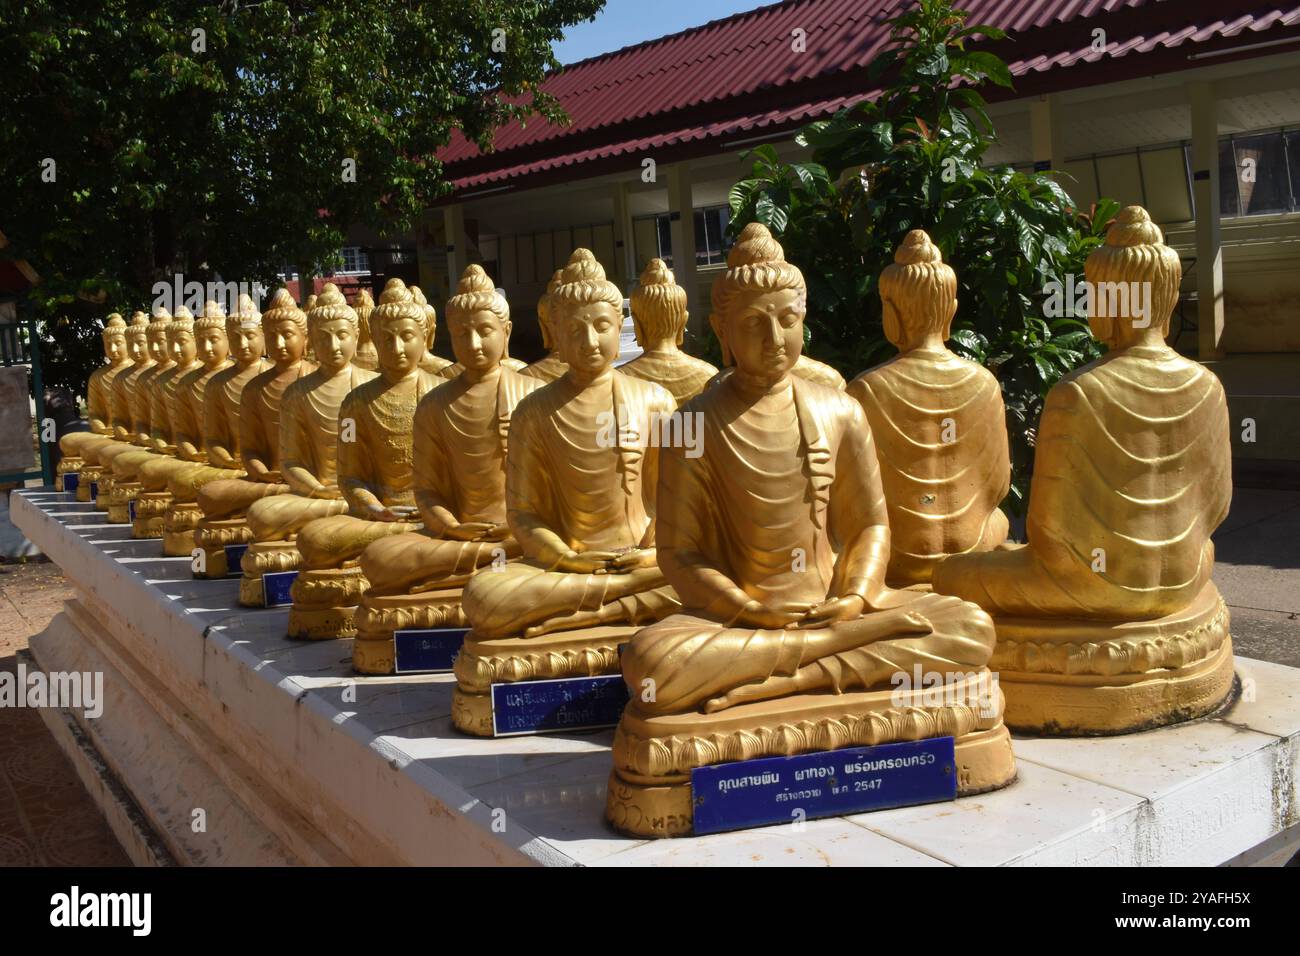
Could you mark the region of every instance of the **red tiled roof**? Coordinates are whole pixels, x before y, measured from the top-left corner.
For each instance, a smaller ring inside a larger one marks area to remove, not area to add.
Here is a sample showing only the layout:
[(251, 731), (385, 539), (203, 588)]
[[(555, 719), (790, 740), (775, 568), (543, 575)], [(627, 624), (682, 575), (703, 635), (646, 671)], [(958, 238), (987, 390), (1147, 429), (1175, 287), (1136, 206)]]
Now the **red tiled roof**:
[[(493, 152), (484, 154), (457, 132), (439, 155), (458, 191), (524, 179), (575, 177), (569, 166), (592, 164), (581, 175), (596, 175), (628, 154), (641, 152), (674, 148), (683, 156), (717, 150), (723, 138), (744, 138), (791, 129), (877, 92), (866, 84), (865, 68), (888, 41), (888, 20), (910, 0), (788, 0), (570, 65), (546, 78), (541, 88), (557, 98), (571, 119), (569, 126), (557, 126), (535, 118), (525, 126), (513, 121), (496, 132)], [(1206, 44), (1208, 50), (1300, 36), (1300, 4), (1236, 0), (963, 0), (971, 21), (1005, 28), (1013, 37), (992, 47), (1008, 62), (1020, 95), (1054, 89), (1183, 69), (1193, 65), (1179, 48), (1188, 43)], [(806, 32), (806, 53), (793, 53), (790, 40), (796, 27)], [(1100, 27), (1107, 31), (1106, 53), (1093, 51), (1093, 29)]]

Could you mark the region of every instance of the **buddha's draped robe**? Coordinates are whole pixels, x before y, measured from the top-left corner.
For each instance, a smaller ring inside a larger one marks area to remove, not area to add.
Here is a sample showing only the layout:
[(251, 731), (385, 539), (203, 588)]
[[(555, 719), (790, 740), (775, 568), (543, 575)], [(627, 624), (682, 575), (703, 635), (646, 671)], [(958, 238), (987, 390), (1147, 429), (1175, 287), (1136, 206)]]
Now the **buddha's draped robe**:
[(130, 399), (130, 408), (134, 435), (131, 440), (134, 444), (145, 446), (149, 444), (151, 433), (151, 400), (155, 382), (158, 376), (172, 366), (154, 362), (138, 378)]
[(195, 362), (185, 366), (175, 364), (154, 378), (150, 403), (151, 449), (160, 454), (176, 454), (175, 437), (180, 412), (177, 397), (177, 390), (182, 380), (191, 373), (203, 367)]
[[(703, 456), (691, 459), (680, 448), (665, 452), (658, 496), (659, 564), (682, 600), (684, 611), (639, 631), (623, 653), (622, 670), (630, 688), (655, 687), (654, 701), (637, 703), (647, 713), (673, 713), (738, 703), (729, 693), (761, 699), (812, 691), (838, 692), (887, 686), (893, 674), (920, 664), (926, 672), (967, 673), (988, 663), (995, 640), (991, 622), (979, 608), (951, 598), (919, 594), (903, 609), (875, 612), (820, 628), (762, 629), (732, 625), (750, 599), (770, 606), (784, 600), (817, 604), (829, 598), (876, 595), (884, 575), (889, 543), (886, 506), (871, 433), (860, 405), (843, 393), (794, 376), (754, 402), (725, 382), (684, 406), (685, 413), (703, 413)], [(920, 634), (903, 626), (903, 610), (922, 612), (934, 631)]]
[(373, 540), (418, 529), (418, 522), (374, 520), (369, 511), (370, 505), (414, 506), (413, 424), (417, 405), (443, 379), (417, 368), (415, 372), (394, 383), (380, 376), (365, 383), (346, 395), (339, 412), (339, 421), (352, 420), (355, 424), (355, 440), (338, 442), (338, 482), (348, 513), (319, 518), (302, 527), (296, 539), (304, 570), (330, 569), (360, 555)]
[(269, 366), (261, 359), (245, 366), (232, 365), (211, 376), (204, 387), (202, 433), (206, 464), (198, 464), (173, 474), (167, 483), (175, 502), (196, 502), (199, 489), (211, 481), (237, 479), (243, 472), (240, 445), (240, 402), (244, 388)]
[(112, 421), (114, 437), (117, 441), (130, 442), (134, 436), (131, 406), (131, 395), (142, 374), (154, 364), (150, 360), (138, 365), (133, 363), (117, 375), (111, 383), (110, 392), (110, 413)]
[(116, 364), (101, 366), (93, 371), (87, 380), (87, 403), (88, 421), (91, 431), (98, 435), (109, 436), (113, 434), (113, 419), (112, 396), (114, 382), (122, 374), (133, 367), (131, 362), (120, 362)]
[(549, 383), (563, 376), (568, 368), (567, 364), (552, 351), (539, 360), (527, 366), (521, 370), (521, 374), (538, 379), (544, 383)]
[[(520, 372), (527, 367), (522, 361), (510, 357), (506, 357), (501, 360), (500, 367), (511, 370), (516, 372)], [(441, 373), (443, 378), (449, 380), (457, 378), (464, 370), (464, 366), (458, 362), (445, 368)]]
[(379, 540), (368, 546), (361, 557), (361, 568), (370, 585), (368, 594), (389, 595), (461, 585), (475, 569), (491, 562), (499, 548), (510, 559), (521, 553), (512, 536), (500, 541), (461, 541), (437, 536), (447, 521), (439, 515), (444, 512), (460, 523), (506, 523), (505, 484), (508, 433), (515, 408), (526, 395), (542, 387), (542, 383), (503, 366), (495, 379), (472, 384), (462, 377), (439, 386), (422, 399), (416, 411), (414, 427), (414, 472), (415, 500), (425, 524), (425, 529)]
[[(349, 365), (331, 377), (320, 367), (291, 385), (285, 391), (280, 408), (280, 437), (281, 473), (292, 492), (264, 497), (251, 504), (248, 511), (248, 526), (257, 542), (281, 541), (293, 537), (308, 521), (348, 511), (338, 486), (338, 445), (339, 413), (345, 397), (354, 388), (375, 378), (376, 373)], [(295, 469), (302, 469), (324, 486), (324, 497), (309, 497), (316, 488), (295, 474)]]
[(425, 372), (444, 379), (454, 377), (452, 369), (456, 367), (456, 363), (430, 352), (426, 352), (419, 362), (419, 368)]
[(623, 573), (591, 574), (554, 570), (566, 551), (613, 550), (654, 546), (653, 515), (659, 448), (645, 446), (658, 417), (671, 414), (676, 407), (669, 392), (660, 387), (614, 371), (582, 389), (565, 376), (528, 395), (517, 407), (511, 428), (506, 483), (507, 521), (525, 559), (471, 578), (462, 597), (462, 607), (478, 639), (521, 636), (528, 627), (562, 616), (598, 611), (618, 602), (616, 619), (632, 621), (658, 618), (678, 603), (656, 567)]
[(1128, 621), (1158, 618), (1186, 608), (1210, 578), (1214, 552), (1210, 536), (1228, 512), (1231, 495), (1231, 455), (1228, 414), (1223, 388), (1213, 372), (1165, 347), (1142, 346), (1113, 353), (1064, 377), (1049, 393), (1039, 426), (1027, 524), (1029, 545), (1015, 550), (952, 557), (935, 570), (934, 589), (975, 601), (991, 613), (1006, 616), (1063, 616)]
[(991, 550), (1007, 540), (1008, 522), (998, 506), (1009, 490), (1010, 468), (1004, 406), (998, 382), (988, 370), (945, 349), (909, 351), (855, 378), (847, 392), (863, 406), (878, 452), (892, 538), (888, 578), (900, 586), (929, 582), (935, 566), (948, 555)]
[[(846, 389), (846, 383), (842, 376), (831, 366), (802, 354), (789, 372), (796, 377), (842, 391)], [(729, 366), (719, 371), (706, 385), (706, 390), (720, 383), (733, 373), (735, 367)]]
[(671, 393), (679, 406), (699, 394), (718, 373), (718, 369), (712, 365), (680, 351), (648, 352), (618, 368), (621, 373), (659, 384)]
[(202, 425), (205, 414), (206, 387), (212, 379), (230, 366), (228, 360), (214, 367), (201, 366), (179, 378), (172, 393), (169, 404), (176, 458), (163, 458), (141, 465), (139, 477), (143, 490), (147, 492), (165, 491), (172, 477), (198, 464), (206, 463)]
[(250, 472), (245, 478), (219, 479), (204, 485), (199, 490), (197, 500), (206, 520), (223, 520), (244, 515), (253, 502), (266, 497), (291, 493), (292, 489), (282, 481), (279, 425), (282, 399), (289, 387), (314, 371), (316, 366), (305, 359), (283, 370), (273, 367), (255, 376), (244, 388), (240, 396), (237, 416), (238, 440), (241, 462), (245, 468), (254, 460), (267, 468), (266, 474)]

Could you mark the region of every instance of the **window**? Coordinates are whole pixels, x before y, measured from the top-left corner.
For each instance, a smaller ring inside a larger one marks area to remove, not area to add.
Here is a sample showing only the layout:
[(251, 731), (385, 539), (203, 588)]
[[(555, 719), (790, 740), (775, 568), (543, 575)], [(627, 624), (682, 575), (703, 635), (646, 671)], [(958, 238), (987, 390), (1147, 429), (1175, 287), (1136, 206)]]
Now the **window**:
[(1284, 136), (1281, 132), (1256, 135), (1234, 136), (1231, 140), (1231, 149), (1235, 159), (1235, 175), (1240, 215), (1262, 215), (1288, 212), (1294, 210)]
[[(732, 242), (725, 236), (730, 213), (726, 205), (694, 210), (694, 225), (697, 266), (717, 265), (724, 264)], [(666, 213), (634, 220), (634, 233), (637, 239), (637, 259), (642, 265), (654, 256), (661, 258), (671, 267), (673, 263), (670, 214)], [(652, 235), (646, 233), (646, 226), (651, 224)]]
[(343, 274), (358, 274), (370, 272), (369, 256), (362, 247), (354, 246), (352, 247), (344, 247), (341, 251), (343, 266), (337, 271)]

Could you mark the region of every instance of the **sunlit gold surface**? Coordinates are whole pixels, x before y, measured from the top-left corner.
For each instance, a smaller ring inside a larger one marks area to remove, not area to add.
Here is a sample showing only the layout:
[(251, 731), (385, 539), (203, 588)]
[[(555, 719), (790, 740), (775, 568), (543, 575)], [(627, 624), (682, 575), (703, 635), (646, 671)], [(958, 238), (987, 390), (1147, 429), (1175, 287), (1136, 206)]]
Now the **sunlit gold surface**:
[(994, 376), (981, 366), (958, 356), (945, 347), (956, 308), (956, 277), (923, 230), (913, 230), (896, 252), (895, 262), (885, 269), (879, 283), (884, 309), (885, 333), (901, 354), (853, 379), (847, 392), (862, 405), (877, 447), (889, 517), (891, 551), (888, 578), (897, 587), (928, 582), (936, 564), (950, 554), (992, 550), (1007, 540), (1008, 520), (998, 507), (1010, 488), (1010, 463), (1001, 388)]
[(688, 355), (680, 349), (689, 315), (685, 290), (676, 283), (672, 272), (660, 258), (653, 258), (642, 273), (639, 283), (631, 298), (631, 308), (637, 340), (643, 351), (641, 356), (619, 367), (621, 373), (661, 385), (669, 391), (679, 405), (698, 395), (718, 372), (717, 367)]
[(359, 565), (370, 586), (355, 616), (357, 634), (353, 649), (354, 668), (363, 673), (387, 673), (393, 666), (392, 635), (396, 629), (461, 625), (460, 588), (475, 570), (490, 563), (499, 566), (521, 554), (506, 525), (505, 470), (508, 431), (516, 405), (542, 383), (504, 367), (511, 325), (508, 306), (479, 265), (468, 266), (446, 311), (457, 361), (465, 370), (457, 378), (439, 386), (421, 400), (414, 418), (414, 499), (424, 528), (375, 541), (363, 551)]
[[(741, 756), (775, 755), (847, 746), (877, 729), (870, 715), (890, 699), (895, 675), (919, 667), (941, 687), (986, 676), (994, 642), (993, 622), (978, 607), (951, 597), (892, 590), (884, 584), (890, 548), (887, 512), (872, 434), (861, 407), (848, 394), (792, 374), (802, 346), (806, 293), (802, 276), (763, 226), (750, 223), (728, 256), (728, 271), (714, 282), (712, 322), (734, 370), (682, 409), (702, 417), (701, 455), (688, 457), (686, 448), (664, 449), (656, 498), (659, 566), (682, 600), (682, 611), (637, 632), (622, 653), (622, 671), (632, 697), (621, 722), (608, 814), (614, 825), (639, 835), (676, 835), (687, 831), (680, 825), (653, 827), (643, 820), (663, 815), (630, 788), (689, 787), (682, 765), (637, 760), (627, 754), (672, 752), (674, 739), (716, 739), (728, 733), (755, 744)], [(995, 752), (980, 788), (1003, 785), (1014, 775), (1014, 764), (996, 700), (984, 709), (913, 717), (911, 704), (902, 706), (897, 727), (911, 739), (945, 735), (988, 734)], [(737, 759), (726, 746), (711, 752), (691, 745), (702, 764)], [(784, 730), (807, 725), (813, 714), (825, 731)]]
[(564, 269), (556, 269), (549, 281), (546, 290), (539, 299), (537, 306), (538, 321), (544, 348), (548, 350), (544, 357), (521, 370), (525, 376), (537, 378), (545, 383), (553, 381), (563, 375), (567, 369), (565, 362), (555, 351), (555, 343), (550, 323), (550, 296), (560, 284)]
[[(1192, 631), (1214, 619), (1219, 604), (1210, 579), (1214, 554), (1211, 534), (1227, 514), (1231, 495), (1231, 455), (1227, 407), (1221, 382), (1207, 368), (1174, 352), (1163, 344), (1181, 276), (1180, 262), (1142, 208), (1127, 207), (1107, 234), (1106, 245), (1090, 254), (1086, 268), (1089, 283), (1132, 282), (1148, 290), (1150, 311), (1143, 317), (1135, 307), (1102, 310), (1095, 296), (1090, 325), (1110, 351), (1102, 358), (1066, 376), (1049, 393), (1039, 427), (1027, 525), (1029, 544), (1017, 549), (951, 557), (935, 569), (933, 588), (977, 602), (992, 614), (1014, 643), (1037, 640), (1054, 645), (1100, 645), (1088, 654), (1125, 662), (1124, 672), (1149, 683), (1171, 682), (1154, 700), (1149, 687), (1128, 691), (1109, 675), (1061, 673), (1044, 680), (1033, 667), (1000, 675), (1015, 726), (1059, 733), (1116, 733), (1183, 719), (1216, 706), (1232, 683), (1226, 608), (1208, 643), (1186, 644), (1174, 660), (1156, 659), (1127, 650), (1122, 633), (1146, 622), (1156, 632)], [(1189, 699), (1179, 689), (1176, 667), (1194, 664), (1208, 659), (1216, 695), (1195, 691)], [(1078, 698), (1106, 699), (1106, 708), (1079, 708)], [(1195, 607), (1201, 618), (1188, 624), (1182, 616)]]
[[(600, 643), (599, 627), (654, 621), (675, 609), (678, 603), (654, 561), (654, 486), (660, 449), (646, 442), (656, 416), (670, 414), (676, 407), (671, 395), (659, 386), (620, 374), (611, 367), (618, 351), (622, 296), (587, 249), (575, 250), (550, 300), (551, 332), (568, 369), (564, 376), (527, 396), (518, 404), (510, 428), (506, 483), (507, 520), (524, 559), (474, 576), (464, 589), (463, 610), (472, 626), (461, 657), (499, 657), (496, 642), (526, 640), (551, 632), (568, 631), (567, 640)], [(502, 667), (504, 675), (529, 669)], [(463, 731), (480, 732), (476, 727), (457, 724)]]

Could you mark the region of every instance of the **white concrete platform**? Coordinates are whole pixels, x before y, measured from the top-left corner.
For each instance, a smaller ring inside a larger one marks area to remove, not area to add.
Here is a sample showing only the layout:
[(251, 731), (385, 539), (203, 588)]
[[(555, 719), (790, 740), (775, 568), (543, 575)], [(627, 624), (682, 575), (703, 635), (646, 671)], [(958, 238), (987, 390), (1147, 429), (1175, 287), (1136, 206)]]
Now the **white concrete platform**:
[[(1237, 658), (1244, 693), (1226, 712), (1197, 722), (1122, 738), (1016, 740), (1019, 779), (1004, 791), (947, 803), (690, 839), (651, 842), (616, 835), (602, 820), (612, 731), (492, 740), (461, 736), (450, 726), (452, 676), (359, 678), (350, 673), (350, 642), (299, 643), (284, 637), (287, 610), (245, 610), (236, 604), (237, 581), (191, 580), (187, 558), (162, 558), (160, 541), (132, 541), (128, 529), (50, 489), (14, 493), (11, 512), (18, 527), (63, 569), (80, 594), (30, 646), (44, 670), (103, 670), (106, 687), (105, 713), (93, 721), (73, 712), (83, 745), (64, 745), (75, 761), (86, 764), (86, 740), (178, 862), (195, 864), (918, 865), (1204, 865), (1284, 862), (1300, 842), (1300, 670)], [(119, 807), (109, 821), (130, 819)]]

